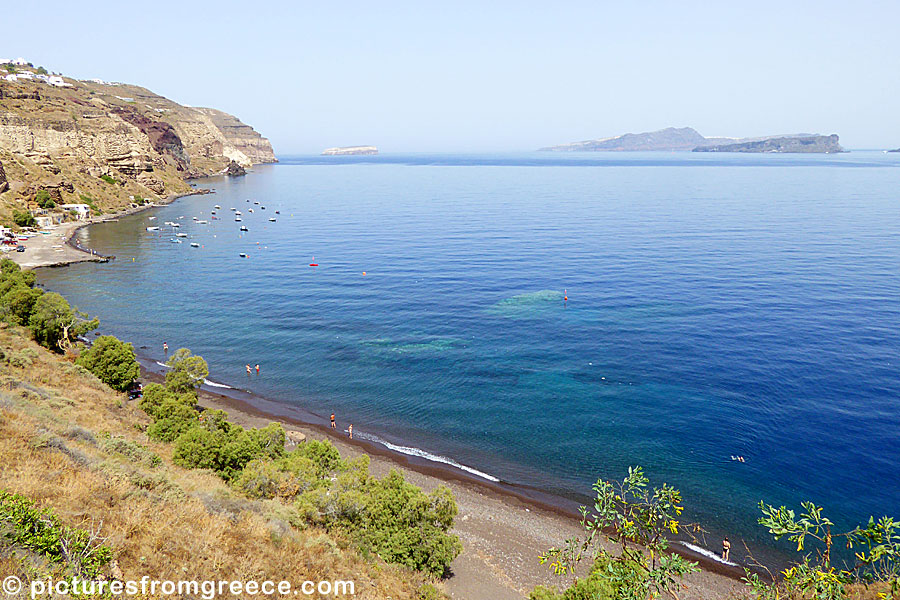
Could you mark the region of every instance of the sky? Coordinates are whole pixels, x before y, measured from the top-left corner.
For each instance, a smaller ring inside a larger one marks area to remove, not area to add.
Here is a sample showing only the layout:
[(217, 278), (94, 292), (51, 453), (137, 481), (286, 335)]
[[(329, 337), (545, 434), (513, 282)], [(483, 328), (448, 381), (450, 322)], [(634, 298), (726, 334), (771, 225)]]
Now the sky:
[(197, 1), (107, 2), (45, 0), (41, 3), (7, 2), (0, 16), (0, 58), (20, 57), (69, 76), (134, 83), (186, 105), (217, 107), (238, 117), (271, 140), (278, 155), (317, 153), (329, 146), (374, 144), (383, 152), (465, 152), (530, 151), (542, 146), (677, 126), (692, 126), (704, 135), (739, 137), (801, 132), (838, 133), (848, 149), (900, 147), (900, 51), (897, 34), (900, 1), (679, 1), (434, 2), (269, 0), (262, 2)]

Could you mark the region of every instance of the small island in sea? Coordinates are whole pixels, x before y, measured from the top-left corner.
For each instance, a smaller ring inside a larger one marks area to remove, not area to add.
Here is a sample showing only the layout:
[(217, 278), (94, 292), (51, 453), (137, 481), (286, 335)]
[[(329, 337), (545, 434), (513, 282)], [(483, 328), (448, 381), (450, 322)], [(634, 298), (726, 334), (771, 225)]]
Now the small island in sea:
[(741, 152), (828, 153), (845, 152), (839, 144), (837, 135), (825, 136), (807, 133), (746, 138), (706, 137), (690, 127), (676, 128), (670, 127), (657, 131), (638, 133), (628, 133), (613, 137), (590, 140), (540, 148), (541, 151), (569, 152), (589, 151), (594, 152), (638, 151), (690, 151)]
[(896, 148), (898, 149), (889, 150), (888, 152), (893, 153), (900, 153), (900, 148)]
[(323, 156), (336, 156), (359, 155), (377, 155), (378, 151), (377, 147), (369, 145), (364, 145), (362, 146), (335, 147), (326, 149), (320, 154)]

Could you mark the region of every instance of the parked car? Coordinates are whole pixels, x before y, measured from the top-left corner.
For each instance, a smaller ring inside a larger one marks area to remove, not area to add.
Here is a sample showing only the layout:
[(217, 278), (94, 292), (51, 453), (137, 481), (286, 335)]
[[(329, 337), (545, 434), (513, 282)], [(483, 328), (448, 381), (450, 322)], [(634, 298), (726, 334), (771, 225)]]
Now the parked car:
[(25, 252), (26, 248), (26, 247), (22, 245), (18, 245), (16, 249), (16, 252)]

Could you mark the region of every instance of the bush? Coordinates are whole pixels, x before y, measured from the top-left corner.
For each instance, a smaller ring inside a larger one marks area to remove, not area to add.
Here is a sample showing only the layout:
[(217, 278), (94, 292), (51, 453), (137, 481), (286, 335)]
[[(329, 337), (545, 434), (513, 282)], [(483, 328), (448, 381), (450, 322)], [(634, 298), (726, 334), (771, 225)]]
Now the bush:
[(51, 196), (49, 191), (45, 189), (40, 189), (42, 190), (38, 190), (35, 196), (35, 200), (39, 207), (43, 209), (48, 209), (55, 208), (56, 205)]
[(267, 499), (275, 497), (288, 477), (272, 460), (256, 459), (247, 464), (234, 483), (236, 489), (253, 498)]
[(71, 308), (67, 301), (57, 293), (52, 292), (43, 294), (36, 300), (29, 322), (35, 341), (47, 348), (57, 352), (61, 352), (66, 347), (78, 336), (84, 334), (98, 326), (98, 320), (86, 321), (81, 313)]
[(25, 211), (15, 210), (13, 213), (13, 222), (17, 225), (21, 227), (32, 227), (36, 226), (36, 221), (33, 215), (29, 212)]
[(196, 389), (200, 386), (209, 373), (207, 362), (202, 357), (192, 355), (189, 349), (181, 348), (172, 355), (167, 363), (171, 370), (165, 374), (166, 388), (175, 393), (182, 393), (189, 392), (196, 393)]
[(38, 509), (30, 499), (0, 489), (0, 521), (5, 523), (5, 535), (13, 542), (47, 558), (53, 562), (66, 564), (74, 574), (97, 578), (112, 558), (112, 549), (99, 543), (98, 536), (94, 533), (64, 525), (50, 509)]
[(81, 353), (76, 362), (90, 371), (111, 388), (118, 391), (126, 391), (140, 375), (140, 367), (136, 360), (133, 344), (123, 342), (112, 336), (100, 336), (94, 342), (90, 348)]
[(120, 182), (114, 178), (108, 175), (104, 174), (99, 176), (99, 178), (105, 182), (111, 184), (119, 184)]

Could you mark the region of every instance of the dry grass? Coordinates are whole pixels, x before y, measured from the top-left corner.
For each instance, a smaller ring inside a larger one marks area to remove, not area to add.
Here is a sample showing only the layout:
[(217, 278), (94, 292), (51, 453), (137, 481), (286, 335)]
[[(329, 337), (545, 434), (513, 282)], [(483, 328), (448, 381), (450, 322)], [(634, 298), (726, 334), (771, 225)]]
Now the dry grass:
[[(229, 580), (288, 580), (295, 584), (307, 579), (354, 580), (358, 598), (414, 598), (421, 576), (396, 566), (363, 560), (342, 542), (319, 530), (299, 530), (288, 524), (289, 508), (274, 502), (254, 502), (238, 496), (211, 472), (187, 471), (172, 464), (170, 446), (151, 441), (141, 432), (149, 420), (139, 409), (89, 375), (81, 374), (71, 363), (40, 349), (12, 328), (0, 330), (0, 346), (7, 355), (30, 347), (37, 352), (31, 366), (20, 368), (0, 365), (0, 487), (30, 497), (42, 506), (51, 506), (65, 523), (86, 528), (100, 524), (126, 581), (147, 575), (154, 579)], [(0, 544), (0, 573), (35, 573), (34, 566), (9, 557)], [(105, 434), (120, 436), (125, 441), (104, 444)], [(162, 457), (162, 463), (153, 467), (149, 452)]]

